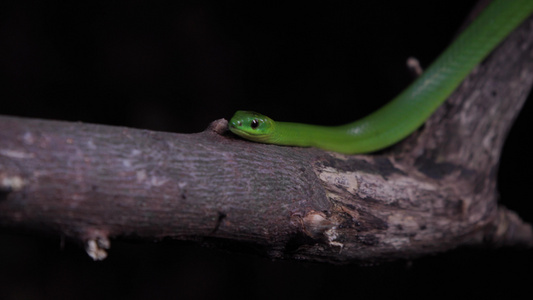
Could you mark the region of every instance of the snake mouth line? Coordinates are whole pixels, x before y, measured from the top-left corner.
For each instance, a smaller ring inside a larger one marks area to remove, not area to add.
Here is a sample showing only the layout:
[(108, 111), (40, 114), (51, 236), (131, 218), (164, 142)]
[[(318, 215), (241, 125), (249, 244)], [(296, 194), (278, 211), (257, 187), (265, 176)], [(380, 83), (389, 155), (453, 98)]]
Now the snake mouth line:
[(229, 123), (229, 127), (228, 125), (230, 131), (240, 136), (247, 137), (251, 137), (263, 135), (259, 132), (256, 133), (256, 134), (248, 132), (240, 128), (243, 126), (242, 122), (238, 121), (233, 121)]
[(242, 130), (237, 127), (231, 126), (229, 128), (231, 132), (239, 136), (246, 138), (255, 139), (253, 140), (258, 140), (257, 138), (261, 136), (260, 134), (252, 134)]
[(238, 125), (230, 124), (229, 125), (229, 130), (240, 137), (246, 139), (256, 142), (263, 143), (268, 143), (268, 141), (270, 137), (270, 135), (261, 133), (254, 134), (240, 129)]

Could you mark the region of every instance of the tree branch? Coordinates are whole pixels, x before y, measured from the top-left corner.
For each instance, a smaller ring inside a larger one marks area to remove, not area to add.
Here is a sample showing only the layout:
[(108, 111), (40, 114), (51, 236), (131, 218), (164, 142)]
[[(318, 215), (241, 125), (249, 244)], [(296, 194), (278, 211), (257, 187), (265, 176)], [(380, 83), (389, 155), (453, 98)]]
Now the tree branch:
[(514, 213), (497, 205), (496, 172), (503, 142), (533, 83), (533, 19), (529, 19), (471, 75), (420, 131), (398, 145), (379, 154), (350, 156), (310, 149), (259, 144), (243, 141), (225, 132), (225, 120), (216, 121), (203, 133), (187, 135), (89, 124), (0, 117), (0, 226), (44, 231), (83, 241), (89, 254), (95, 259), (105, 258), (110, 238), (123, 236), (153, 240), (168, 238), (218, 243), (236, 242), (240, 245), (249, 244), (270, 257), (335, 262), (371, 262), (415, 257), (448, 250), (464, 245), (533, 245), (533, 230)]

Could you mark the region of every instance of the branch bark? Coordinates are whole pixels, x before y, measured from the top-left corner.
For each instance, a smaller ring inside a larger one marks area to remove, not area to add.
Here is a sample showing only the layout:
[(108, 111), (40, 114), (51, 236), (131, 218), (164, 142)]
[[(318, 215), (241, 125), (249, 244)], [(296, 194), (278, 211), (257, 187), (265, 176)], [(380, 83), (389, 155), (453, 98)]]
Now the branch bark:
[(371, 262), (417, 257), (466, 245), (533, 245), (533, 230), (514, 213), (497, 204), (496, 176), (499, 158), (505, 137), (525, 100), (533, 83), (533, 18), (529, 20), (516, 31), (481, 65), (472, 73), (455, 93), (419, 131), (395, 147), (374, 155), (347, 156), (318, 150), (249, 143), (227, 134), (225, 120), (215, 121), (205, 132), (188, 135), (88, 124), (5, 117), (0, 117), (0, 226), (45, 231), (83, 241), (89, 255), (95, 259), (105, 259), (110, 237), (132, 237), (152, 240), (167, 238), (190, 240), (219, 244), (237, 243), (241, 246), (249, 244), (270, 257), (335, 262)]

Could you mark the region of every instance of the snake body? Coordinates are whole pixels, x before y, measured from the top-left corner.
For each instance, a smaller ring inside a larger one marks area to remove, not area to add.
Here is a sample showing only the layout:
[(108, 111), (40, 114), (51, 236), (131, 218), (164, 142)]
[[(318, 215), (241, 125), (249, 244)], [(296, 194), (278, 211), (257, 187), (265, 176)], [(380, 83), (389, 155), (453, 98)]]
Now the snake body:
[(337, 126), (324, 126), (286, 122), (278, 122), (258, 113), (247, 111), (237, 111), (229, 123), (229, 129), (234, 133), (248, 140), (264, 143), (318, 148), (347, 154), (366, 153), (383, 149), (403, 139), (422, 125), (425, 121), (450, 95), (470, 72), (507, 36), (533, 12), (533, 0), (494, 0), (425, 71), (422, 75), (391, 101), (376, 111), (361, 119), (348, 124)]

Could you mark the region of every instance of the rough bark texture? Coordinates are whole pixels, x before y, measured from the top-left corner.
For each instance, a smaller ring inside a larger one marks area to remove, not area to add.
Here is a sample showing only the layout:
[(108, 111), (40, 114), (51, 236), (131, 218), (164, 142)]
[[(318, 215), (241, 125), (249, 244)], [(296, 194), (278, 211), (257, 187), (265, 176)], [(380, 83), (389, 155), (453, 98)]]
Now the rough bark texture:
[(524, 224), (516, 214), (497, 205), (496, 173), (503, 142), (533, 83), (533, 20), (529, 19), (471, 75), (419, 132), (387, 151), (372, 155), (347, 156), (318, 150), (258, 144), (244, 141), (225, 133), (225, 121), (219, 120), (203, 133), (189, 135), (158, 132), (118, 127), (6, 117), (0, 117), (0, 226), (49, 232), (84, 241), (88, 254), (95, 259), (104, 259), (111, 238), (122, 236), (152, 240), (165, 238), (199, 240), (210, 243), (248, 245), (272, 257), (334, 262), (372, 262), (414, 257), (448, 250), (463, 245), (533, 245), (533, 232), (530, 224)]

